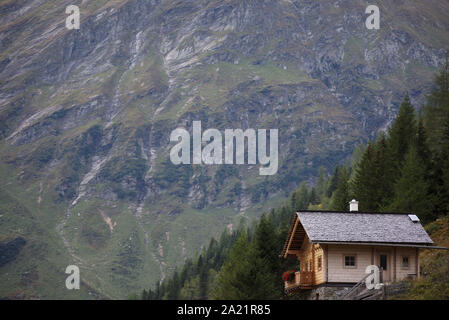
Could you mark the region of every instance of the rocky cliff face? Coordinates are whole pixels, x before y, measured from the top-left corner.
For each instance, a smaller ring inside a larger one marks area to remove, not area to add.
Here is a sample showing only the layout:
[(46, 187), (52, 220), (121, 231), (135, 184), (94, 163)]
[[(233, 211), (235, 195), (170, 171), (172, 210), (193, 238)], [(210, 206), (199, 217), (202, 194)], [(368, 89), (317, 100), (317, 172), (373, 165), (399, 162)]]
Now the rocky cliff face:
[[(37, 250), (43, 259), (11, 262), (1, 268), (1, 278), (9, 285), (1, 287), (1, 296), (54, 297), (53, 286), (63, 286), (65, 266), (79, 264), (86, 297), (125, 297), (129, 292), (150, 286), (199, 248), (209, 238), (242, 217), (251, 219), (304, 180), (312, 181), (319, 166), (331, 167), (348, 158), (354, 147), (388, 126), (406, 90), (417, 106), (422, 102), (435, 72), (442, 62), (449, 43), (448, 1), (398, 1), (381, 5), (381, 30), (366, 30), (365, 1), (355, 1), (171, 0), (64, 1), (24, 0), (1, 2), (0, 7), (0, 135), (2, 188), (8, 201), (19, 202), (38, 222), (41, 233), (22, 225), (13, 208), (0, 218), (0, 225), (5, 243), (20, 236), (27, 241), (20, 255), (30, 255)], [(279, 129), (280, 163), (278, 173), (271, 177), (258, 176), (258, 166), (174, 166), (169, 160), (169, 135), (177, 126), (191, 129), (193, 120), (201, 120), (204, 128), (268, 128)], [(75, 3), (82, 9), (80, 30), (66, 30), (65, 7)], [(22, 276), (31, 270), (37, 275), (30, 279)], [(78, 296), (61, 290), (61, 295)]]

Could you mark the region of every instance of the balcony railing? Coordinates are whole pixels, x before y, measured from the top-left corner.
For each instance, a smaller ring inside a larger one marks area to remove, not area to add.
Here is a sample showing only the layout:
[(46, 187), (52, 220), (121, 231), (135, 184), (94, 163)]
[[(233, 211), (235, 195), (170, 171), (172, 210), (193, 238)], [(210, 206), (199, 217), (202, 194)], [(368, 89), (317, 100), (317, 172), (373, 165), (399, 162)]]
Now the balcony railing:
[(304, 271), (302, 272), (296, 272), (295, 275), (294, 279), (291, 281), (285, 281), (285, 290), (288, 291), (298, 288), (301, 289), (307, 289), (312, 287), (313, 283), (313, 272), (308, 271)]

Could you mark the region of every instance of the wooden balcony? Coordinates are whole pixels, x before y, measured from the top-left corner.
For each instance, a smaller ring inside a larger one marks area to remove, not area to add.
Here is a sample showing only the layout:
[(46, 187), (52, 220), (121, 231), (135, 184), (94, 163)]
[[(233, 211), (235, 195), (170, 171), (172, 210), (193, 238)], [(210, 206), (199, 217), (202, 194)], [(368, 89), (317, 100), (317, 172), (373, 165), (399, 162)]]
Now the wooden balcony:
[(304, 271), (302, 272), (296, 272), (295, 275), (294, 279), (291, 281), (286, 281), (284, 282), (285, 286), (285, 290), (287, 293), (291, 292), (295, 290), (302, 290), (311, 289), (313, 286), (313, 272), (308, 271)]

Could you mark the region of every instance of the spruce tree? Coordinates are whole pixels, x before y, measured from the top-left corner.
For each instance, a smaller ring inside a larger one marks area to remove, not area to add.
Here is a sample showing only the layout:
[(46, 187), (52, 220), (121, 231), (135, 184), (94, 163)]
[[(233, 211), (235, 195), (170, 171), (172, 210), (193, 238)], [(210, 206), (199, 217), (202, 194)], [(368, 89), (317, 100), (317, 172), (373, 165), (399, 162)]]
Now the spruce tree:
[(179, 279), (179, 275), (177, 271), (176, 269), (174, 273), (168, 284), (168, 292), (167, 299), (170, 300), (177, 300), (179, 296), (179, 293), (181, 288)]
[(432, 197), (428, 193), (428, 186), (425, 177), (425, 169), (418, 156), (415, 146), (411, 146), (408, 153), (406, 155), (403, 166), (401, 170), (401, 175), (394, 188), (395, 192), (394, 198), (390, 205), (386, 207), (386, 210), (397, 212), (411, 212), (416, 214), (424, 221), (430, 221), (431, 215), (431, 209)]
[(448, 134), (449, 108), (449, 60), (446, 58), (446, 64), (435, 79), (435, 87), (427, 98), (427, 102), (424, 108), (424, 127), (427, 137), (428, 146), (430, 150), (431, 157), (430, 162), (430, 171), (428, 168), (428, 175), (430, 187), (430, 192), (437, 195), (435, 202), (434, 214), (437, 215), (446, 213), (448, 209), (449, 193), (448, 189), (449, 183), (444, 182), (448, 180), (447, 175), (449, 169), (448, 159), (449, 151), (447, 151), (449, 142)]
[(208, 287), (209, 273), (209, 269), (206, 264), (201, 270), (199, 276), (199, 299), (202, 300), (207, 300), (208, 298)]
[(334, 169), (333, 175), (331, 177), (327, 191), (327, 196), (330, 197), (332, 196), (333, 192), (337, 189), (338, 185), (339, 171), (339, 166), (336, 166)]
[(401, 105), (397, 116), (389, 132), (388, 145), (390, 149), (391, 157), (394, 161), (393, 164), (396, 170), (396, 175), (390, 178), (394, 180), (398, 177), (398, 173), (402, 165), (405, 156), (410, 146), (414, 141), (417, 131), (415, 110), (410, 101), (408, 93), (407, 93)]
[(266, 266), (267, 272), (266, 277), (272, 284), (272, 285), (276, 290), (271, 298), (279, 298), (283, 284), (281, 280), (281, 262), (279, 257), (279, 253), (281, 249), (282, 243), (280, 243), (274, 226), (272, 220), (263, 215), (261, 218), (259, 223), (255, 232), (255, 248), (258, 256), (262, 262)]
[(351, 183), (351, 194), (353, 194), (355, 199), (359, 201), (361, 211), (380, 211), (384, 206), (390, 202), (394, 194), (394, 183), (400, 175), (396, 160), (392, 155), (390, 146), (385, 135), (381, 133), (376, 143), (369, 143), (355, 171), (354, 178)]
[(317, 189), (318, 195), (320, 198), (324, 196), (326, 192), (326, 180), (325, 173), (326, 171), (324, 167), (322, 166), (319, 167), (318, 173), (319, 179), (318, 177)]
[(297, 192), (296, 191), (292, 192), (292, 193), (290, 197), (290, 201), (291, 207), (293, 211), (297, 211), (299, 208), (296, 206), (298, 205), (297, 200)]
[(320, 200), (317, 193), (315, 188), (313, 187), (311, 190), (309, 197), (309, 203), (313, 205), (319, 204), (320, 202)]
[(373, 192), (378, 186), (374, 178), (376, 177), (377, 172), (374, 161), (375, 147), (372, 143), (369, 143), (364, 153), (360, 162), (357, 167), (354, 179), (351, 184), (351, 189), (354, 196), (360, 203), (359, 209), (362, 211), (376, 211), (379, 207), (379, 200)]
[(443, 130), (442, 142), (440, 160), (439, 164), (441, 176), (440, 177), (440, 187), (438, 191), (438, 200), (437, 208), (438, 214), (443, 214), (449, 212), (449, 114), (448, 114), (444, 123)]
[(186, 281), (189, 277), (190, 276), (190, 272), (192, 269), (193, 264), (191, 260), (192, 259), (187, 259), (184, 264), (183, 268), (180, 275), (180, 280), (181, 286), (185, 286), (184, 285)]
[(394, 183), (399, 175), (398, 168), (395, 167), (395, 160), (389, 150), (386, 137), (384, 133), (381, 133), (376, 144), (374, 158), (374, 166), (375, 174), (372, 178), (377, 187), (372, 189), (373, 197), (378, 202), (378, 209), (383, 207), (390, 202), (394, 194)]
[(161, 286), (160, 281), (156, 281), (155, 287), (154, 300), (160, 300), (162, 298), (161, 291)]
[(352, 175), (355, 174), (355, 170), (357, 167), (357, 166), (361, 160), (364, 153), (366, 149), (366, 145), (362, 144), (359, 144), (354, 150), (351, 159), (351, 163), (350, 168), (352, 169), (351, 173)]
[(449, 59), (446, 57), (446, 63), (435, 79), (435, 87), (427, 98), (427, 102), (424, 108), (424, 117), (425, 127), (427, 131), (429, 140), (429, 146), (432, 152), (437, 153), (441, 152), (443, 138), (444, 122), (449, 112)]
[(203, 259), (203, 256), (204, 255), (200, 254), (197, 261), (195, 272), (198, 276), (202, 270), (204, 265)]
[(417, 154), (419, 158), (428, 172), (430, 172), (431, 168), (431, 153), (429, 148), (426, 130), (424, 126), (424, 121), (422, 117), (419, 117), (417, 133), (415, 142)]
[(247, 300), (268, 299), (272, 297), (276, 290), (268, 276), (269, 270), (257, 254), (255, 243), (249, 244), (246, 232), (243, 232), (231, 250), (228, 257), (218, 277), (218, 288), (215, 294), (215, 298), (227, 300)]
[(332, 206), (332, 210), (339, 211), (348, 211), (349, 203), (350, 199), (349, 188), (349, 184), (348, 182), (349, 178), (349, 174), (348, 169), (344, 166), (342, 166), (339, 172), (340, 177), (339, 178), (339, 183), (333, 195)]
[(297, 193), (296, 200), (296, 210), (305, 210), (308, 208), (309, 202), (309, 194), (307, 186), (305, 182), (302, 182), (299, 189)]

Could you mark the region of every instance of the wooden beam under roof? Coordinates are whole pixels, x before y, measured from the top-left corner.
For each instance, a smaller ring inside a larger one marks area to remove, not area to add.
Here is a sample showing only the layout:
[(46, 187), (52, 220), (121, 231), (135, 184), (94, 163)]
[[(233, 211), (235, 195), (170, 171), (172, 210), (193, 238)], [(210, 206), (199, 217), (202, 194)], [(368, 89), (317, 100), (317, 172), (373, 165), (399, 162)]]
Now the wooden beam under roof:
[(291, 245), (293, 239), (298, 225), (299, 223), (299, 219), (296, 219), (292, 232), (290, 235), (290, 239), (288, 241), (286, 249), (284, 254), (284, 258), (286, 258)]

